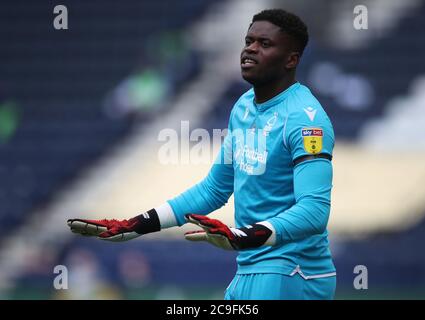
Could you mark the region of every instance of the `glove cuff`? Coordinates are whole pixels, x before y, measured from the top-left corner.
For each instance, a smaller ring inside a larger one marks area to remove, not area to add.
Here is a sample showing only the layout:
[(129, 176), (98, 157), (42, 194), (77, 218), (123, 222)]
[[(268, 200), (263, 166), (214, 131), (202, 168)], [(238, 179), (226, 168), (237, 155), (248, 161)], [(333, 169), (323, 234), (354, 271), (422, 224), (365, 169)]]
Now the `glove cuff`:
[(161, 227), (159, 217), (155, 209), (152, 209), (148, 211), (139, 215), (132, 219), (136, 220), (137, 222), (134, 227), (134, 231), (139, 234), (145, 234), (160, 231)]
[(264, 225), (257, 223), (253, 225), (241, 228), (238, 228), (239, 232), (235, 234), (236, 238), (232, 243), (232, 245), (236, 250), (240, 250), (260, 247), (264, 245), (269, 238), (273, 233), (273, 231)]

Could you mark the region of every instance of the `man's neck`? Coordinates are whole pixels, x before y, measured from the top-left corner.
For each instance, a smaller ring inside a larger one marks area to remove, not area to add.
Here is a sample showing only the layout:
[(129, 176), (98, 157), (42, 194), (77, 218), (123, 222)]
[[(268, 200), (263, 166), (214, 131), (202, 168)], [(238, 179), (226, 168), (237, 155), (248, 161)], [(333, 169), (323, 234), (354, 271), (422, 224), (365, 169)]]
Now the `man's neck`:
[(255, 100), (256, 103), (263, 103), (271, 99), (277, 95), (284, 91), (296, 82), (295, 77), (291, 77), (289, 78), (285, 78), (280, 81), (274, 82), (276, 83), (271, 83), (261, 86), (254, 86)]

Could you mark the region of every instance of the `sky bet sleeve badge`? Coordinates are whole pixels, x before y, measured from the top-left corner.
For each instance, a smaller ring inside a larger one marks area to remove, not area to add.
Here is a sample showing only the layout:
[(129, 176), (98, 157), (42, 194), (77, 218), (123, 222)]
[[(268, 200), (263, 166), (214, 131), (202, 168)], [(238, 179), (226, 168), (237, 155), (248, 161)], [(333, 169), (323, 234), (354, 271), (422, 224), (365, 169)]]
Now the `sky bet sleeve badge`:
[(302, 134), (304, 146), (304, 148), (307, 153), (314, 154), (320, 153), (322, 149), (323, 130), (320, 128), (302, 128)]

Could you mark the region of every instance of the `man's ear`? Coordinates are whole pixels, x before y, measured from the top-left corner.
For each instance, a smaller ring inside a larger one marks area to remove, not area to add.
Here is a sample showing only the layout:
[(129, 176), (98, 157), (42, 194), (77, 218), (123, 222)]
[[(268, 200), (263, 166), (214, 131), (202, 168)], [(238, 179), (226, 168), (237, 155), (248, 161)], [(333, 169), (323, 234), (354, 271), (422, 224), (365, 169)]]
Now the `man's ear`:
[(287, 57), (287, 59), (285, 67), (288, 69), (295, 69), (298, 64), (300, 59), (300, 55), (299, 52), (290, 52)]

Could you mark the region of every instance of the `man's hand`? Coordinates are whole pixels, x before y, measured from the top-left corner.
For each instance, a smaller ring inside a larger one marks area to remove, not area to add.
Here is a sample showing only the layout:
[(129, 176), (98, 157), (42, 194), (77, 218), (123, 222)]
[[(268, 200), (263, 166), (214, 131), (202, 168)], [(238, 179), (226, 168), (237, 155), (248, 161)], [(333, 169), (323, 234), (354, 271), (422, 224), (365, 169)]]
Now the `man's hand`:
[(185, 239), (192, 241), (206, 241), (220, 248), (227, 250), (240, 250), (258, 247), (265, 245), (267, 241), (273, 233), (272, 226), (268, 224), (269, 227), (264, 224), (258, 223), (251, 226), (247, 226), (243, 228), (231, 228), (220, 221), (215, 219), (211, 219), (202, 215), (190, 214), (186, 216), (187, 221), (200, 227), (204, 230), (197, 231), (193, 231), (185, 233)]
[(93, 236), (103, 240), (118, 242), (127, 241), (136, 238), (143, 234), (154, 232), (160, 230), (160, 224), (158, 216), (154, 209), (128, 220), (105, 219), (101, 220), (75, 219), (69, 219), (67, 223), (72, 232), (85, 236)]

